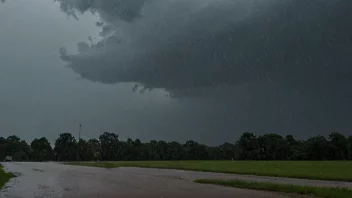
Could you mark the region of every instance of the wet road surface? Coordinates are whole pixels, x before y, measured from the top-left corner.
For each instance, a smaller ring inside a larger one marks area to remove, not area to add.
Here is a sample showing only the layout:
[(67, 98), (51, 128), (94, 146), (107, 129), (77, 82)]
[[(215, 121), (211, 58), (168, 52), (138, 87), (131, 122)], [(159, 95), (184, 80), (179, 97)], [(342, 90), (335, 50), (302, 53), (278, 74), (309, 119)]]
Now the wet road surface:
[(236, 197), (245, 198), (297, 198), (303, 196), (269, 192), (257, 191), (224, 187), (212, 185), (198, 184), (193, 182), (194, 179), (208, 178), (239, 179), (262, 181), (271, 181), (283, 183), (287, 183), (324, 186), (346, 186), (352, 188), (352, 184), (347, 182), (335, 182), (317, 181), (264, 177), (222, 174), (174, 170), (134, 168), (129, 167), (112, 169), (106, 169), (89, 167), (69, 166), (53, 162), (43, 163), (26, 163), (11, 162), (7, 163), (2, 163), (7, 171), (15, 173), (18, 177), (12, 179), (0, 193), (0, 198), (72, 198), (97, 198), (95, 197), (109, 198), (176, 198), (189, 196), (207, 198), (232, 198)]

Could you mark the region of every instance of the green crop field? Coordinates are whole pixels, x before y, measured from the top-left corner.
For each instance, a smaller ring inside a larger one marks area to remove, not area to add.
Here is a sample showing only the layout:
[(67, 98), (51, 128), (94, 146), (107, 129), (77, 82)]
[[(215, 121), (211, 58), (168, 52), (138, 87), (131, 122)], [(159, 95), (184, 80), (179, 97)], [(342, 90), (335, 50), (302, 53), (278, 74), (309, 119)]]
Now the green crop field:
[(292, 193), (306, 195), (314, 196), (324, 198), (352, 198), (352, 190), (345, 188), (333, 188), (323, 187), (303, 186), (283, 184), (279, 184), (266, 182), (251, 182), (239, 180), (221, 180), (203, 179), (199, 179), (194, 181), (197, 183), (208, 184), (212, 184), (230, 187), (238, 188), (251, 189), (258, 190), (273, 191), (288, 193)]
[(78, 162), (66, 163), (69, 165), (73, 165), (90, 166), (106, 168), (129, 167), (159, 168), (168, 169), (195, 170), (194, 171), (214, 172), (238, 174), (258, 175), (265, 176), (300, 178), (323, 180), (352, 181), (352, 161), (123, 161), (119, 162)]

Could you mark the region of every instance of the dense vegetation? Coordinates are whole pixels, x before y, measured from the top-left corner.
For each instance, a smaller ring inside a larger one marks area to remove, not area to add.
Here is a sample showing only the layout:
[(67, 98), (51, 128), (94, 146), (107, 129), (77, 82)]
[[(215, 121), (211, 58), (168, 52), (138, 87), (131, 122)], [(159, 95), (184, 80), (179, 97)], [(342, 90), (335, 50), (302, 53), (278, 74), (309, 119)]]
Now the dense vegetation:
[(11, 173), (6, 173), (3, 169), (2, 165), (0, 163), (0, 189), (4, 186), (6, 182), (10, 180), (10, 178), (14, 177), (15, 176)]
[(49, 160), (72, 161), (78, 160), (85, 161), (99, 160), (110, 161), (121, 160), (125, 161), (140, 160), (211, 160), (316, 160), (352, 160), (352, 136), (346, 137), (344, 135), (334, 132), (327, 137), (321, 136), (312, 137), (306, 140), (296, 140), (291, 134), (284, 137), (277, 134), (268, 134), (257, 136), (252, 133), (246, 132), (242, 134), (238, 141), (231, 143), (227, 143), (217, 146), (207, 146), (191, 140), (182, 144), (174, 141), (170, 142), (152, 140), (143, 144), (139, 139), (134, 140), (120, 141), (117, 134), (113, 133), (105, 132), (96, 139), (85, 140), (81, 139), (77, 142), (74, 136), (69, 133), (63, 133), (56, 139), (54, 149), (45, 137), (33, 140), (30, 145), (16, 136), (10, 136), (6, 138), (0, 137), (0, 158), (4, 159), (6, 155), (12, 155), (14, 160), (49, 161)]

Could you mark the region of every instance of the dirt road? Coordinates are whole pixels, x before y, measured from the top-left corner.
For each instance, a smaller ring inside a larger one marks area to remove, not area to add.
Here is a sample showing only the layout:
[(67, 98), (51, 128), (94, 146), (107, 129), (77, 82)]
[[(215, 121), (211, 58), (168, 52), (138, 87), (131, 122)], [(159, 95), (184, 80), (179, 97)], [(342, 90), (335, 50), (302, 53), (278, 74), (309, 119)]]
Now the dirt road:
[[(172, 170), (147, 169), (139, 168), (128, 168), (106, 169), (87, 167), (70, 166), (56, 163), (24, 163), (10, 162), (8, 163), (3, 163), (7, 171), (15, 173), (19, 177), (12, 179), (0, 193), (1, 198), (67, 198), (94, 198), (98, 197), (107, 198), (177, 198), (185, 197), (220, 198), (234, 197), (249, 198), (296, 198), (301, 196), (282, 194), (278, 193), (229, 188), (218, 186), (198, 184), (193, 182), (194, 179), (205, 178), (226, 178), (243, 177), (239, 179), (255, 179), (259, 180), (274, 179), (267, 177), (241, 176), (222, 174)], [(292, 182), (290, 179), (285, 182)], [(295, 180), (292, 181), (299, 182)]]

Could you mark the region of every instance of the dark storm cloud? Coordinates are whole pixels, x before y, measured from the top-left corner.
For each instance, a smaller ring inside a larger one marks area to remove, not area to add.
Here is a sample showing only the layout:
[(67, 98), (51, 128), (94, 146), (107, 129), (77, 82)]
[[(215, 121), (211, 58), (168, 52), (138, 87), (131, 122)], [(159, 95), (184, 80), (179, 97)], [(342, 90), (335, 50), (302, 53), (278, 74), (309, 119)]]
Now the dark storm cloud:
[[(266, 130), (278, 132), (285, 131), (327, 132), (333, 130), (349, 131), (348, 119), (352, 118), (351, 113), (352, 94), (350, 90), (352, 83), (352, 11), (352, 2), (348, 0), (314, 0), (310, 1), (294, 0), (191, 0), (155, 0), (137, 1), (136, 5), (132, 1), (102, 0), (97, 0), (86, 9), (82, 9), (79, 1), (70, 1), (70, 6), (80, 11), (93, 10), (101, 16), (102, 40), (90, 45), (87, 49), (78, 54), (70, 54), (63, 50), (61, 56), (76, 73), (92, 81), (111, 84), (122, 82), (134, 82), (138, 84), (132, 89), (144, 91), (155, 88), (162, 88), (168, 90), (171, 96), (179, 98), (184, 97), (190, 113), (196, 103), (203, 102), (203, 112), (208, 112), (212, 118), (206, 119), (208, 124), (215, 123), (212, 130), (210, 126), (203, 131), (218, 131), (224, 125), (223, 131), (234, 129), (241, 131), (249, 130), (267, 132)], [(121, 10), (131, 10), (131, 17), (124, 18)], [(117, 1), (122, 8), (118, 12), (108, 8), (113, 7)], [(61, 1), (61, 7), (67, 6), (65, 1)], [(189, 99), (195, 96), (199, 97), (195, 100)]]
[[(118, 18), (119, 19), (127, 21), (132, 21), (136, 18), (140, 17), (140, 12), (145, 0), (54, 0), (60, 3), (60, 7), (62, 11), (70, 15), (76, 17), (74, 18), (79, 19), (78, 13), (79, 15), (87, 11), (94, 13), (99, 13), (102, 18), (107, 21), (112, 21)], [(103, 24), (97, 23), (98, 26)]]
[[(92, 10), (100, 14), (106, 23), (101, 34), (105, 39), (92, 46), (84, 53), (63, 57), (75, 72), (90, 80), (106, 83), (131, 82), (136, 82), (148, 88), (164, 88), (170, 91), (193, 89), (201, 87), (210, 87), (222, 84), (229, 84), (236, 85), (242, 83), (255, 81), (284, 82), (287, 86), (318, 91), (329, 90), (332, 82), (345, 83), (349, 81), (351, 57), (351, 42), (352, 28), (350, 22), (352, 15), (348, 10), (352, 5), (349, 0), (338, 0), (334, 1), (322, 0), (307, 1), (283, 0), (269, 0), (265, 1), (249, 0), (190, 1), (180, 0), (158, 1), (137, 1), (107, 0), (85, 1), (60, 1), (62, 9), (70, 14), (75, 9), (81, 12)], [(145, 2), (145, 13), (141, 12)], [(136, 21), (131, 20), (143, 16)]]

